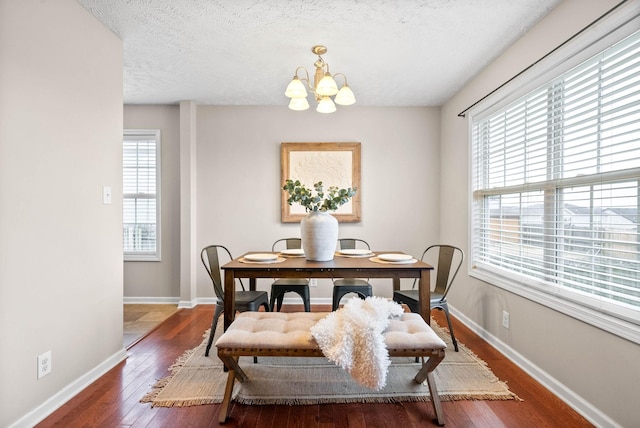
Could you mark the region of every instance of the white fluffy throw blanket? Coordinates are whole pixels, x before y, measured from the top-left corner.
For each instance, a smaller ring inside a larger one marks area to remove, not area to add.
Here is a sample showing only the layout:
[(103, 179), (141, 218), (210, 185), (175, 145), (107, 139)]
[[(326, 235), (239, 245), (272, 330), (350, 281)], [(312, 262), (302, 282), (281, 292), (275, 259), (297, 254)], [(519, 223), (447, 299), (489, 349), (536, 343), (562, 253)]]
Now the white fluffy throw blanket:
[(398, 303), (382, 298), (373, 296), (363, 300), (356, 297), (350, 298), (343, 307), (323, 318), (311, 328), (311, 333), (327, 358), (347, 371), (355, 381), (372, 389), (379, 390), (385, 386), (388, 367), (391, 363), (382, 334), (389, 324), (390, 317), (400, 317), (404, 310)]

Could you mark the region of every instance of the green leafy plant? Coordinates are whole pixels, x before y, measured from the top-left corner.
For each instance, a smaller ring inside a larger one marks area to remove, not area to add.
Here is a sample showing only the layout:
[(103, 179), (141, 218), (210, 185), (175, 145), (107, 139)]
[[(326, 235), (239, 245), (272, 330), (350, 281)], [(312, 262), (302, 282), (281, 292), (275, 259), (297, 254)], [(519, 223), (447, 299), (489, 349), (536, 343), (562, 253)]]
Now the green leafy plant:
[(289, 205), (297, 203), (304, 207), (307, 212), (312, 211), (335, 211), (342, 205), (346, 203), (356, 194), (357, 188), (338, 189), (338, 187), (334, 186), (329, 187), (325, 193), (322, 181), (313, 184), (314, 191), (308, 188), (298, 180), (294, 180), (287, 179), (282, 189), (290, 195), (287, 201)]

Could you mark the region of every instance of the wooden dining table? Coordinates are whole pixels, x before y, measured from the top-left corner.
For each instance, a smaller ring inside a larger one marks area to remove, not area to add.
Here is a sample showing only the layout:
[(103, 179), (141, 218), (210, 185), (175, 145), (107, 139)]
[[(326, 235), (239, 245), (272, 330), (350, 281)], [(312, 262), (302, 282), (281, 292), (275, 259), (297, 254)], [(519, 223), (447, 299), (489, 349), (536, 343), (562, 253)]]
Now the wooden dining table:
[[(250, 289), (255, 290), (257, 278), (264, 278), (268, 279), (277, 278), (391, 278), (394, 291), (400, 289), (400, 279), (405, 278), (415, 278), (419, 279), (420, 316), (430, 325), (430, 272), (434, 267), (418, 259), (411, 263), (400, 263), (384, 262), (374, 257), (349, 257), (336, 254), (332, 260), (321, 262), (308, 260), (304, 257), (278, 257), (274, 262), (250, 262), (244, 256), (260, 252), (250, 252), (240, 257), (232, 260), (221, 267), (224, 272), (224, 330), (228, 328), (234, 320), (235, 312), (235, 278), (249, 278)], [(396, 251), (374, 252), (373, 254), (401, 253)]]

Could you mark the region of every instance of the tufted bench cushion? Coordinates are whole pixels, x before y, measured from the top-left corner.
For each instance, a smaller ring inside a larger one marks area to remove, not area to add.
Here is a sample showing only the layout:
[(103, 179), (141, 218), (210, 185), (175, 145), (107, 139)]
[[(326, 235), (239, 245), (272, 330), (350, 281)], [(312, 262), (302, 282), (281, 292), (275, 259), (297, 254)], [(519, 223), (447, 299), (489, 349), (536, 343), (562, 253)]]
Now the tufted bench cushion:
[[(224, 424), (228, 417), (234, 380), (244, 381), (248, 378), (238, 364), (238, 357), (243, 356), (274, 356), (323, 357), (322, 352), (310, 332), (310, 328), (329, 313), (319, 312), (284, 313), (279, 312), (244, 312), (237, 315), (232, 323), (222, 336), (216, 342), (219, 356), (229, 370), (225, 394), (220, 410), (219, 421)], [(389, 356), (423, 357), (422, 367), (414, 379), (419, 383), (427, 381), (438, 424), (444, 425), (444, 419), (434, 377), (432, 372), (444, 357), (446, 345), (435, 333), (419, 314), (405, 312), (399, 319), (391, 319), (389, 326), (383, 333)]]
[(327, 314), (318, 312), (283, 313), (279, 312), (244, 312), (237, 315), (227, 330), (215, 343), (218, 348), (284, 349), (317, 349), (317, 345), (310, 332), (311, 327)]
[[(260, 350), (317, 350), (318, 346), (309, 329), (329, 313), (315, 312), (288, 313), (276, 312), (244, 312), (236, 316), (232, 324), (216, 343), (217, 348), (228, 348)], [(392, 355), (396, 351), (411, 351), (414, 355), (418, 350), (429, 349), (446, 349), (446, 344), (424, 321), (420, 315), (415, 313), (404, 313), (400, 319), (392, 319), (389, 326), (383, 333), (387, 348)]]

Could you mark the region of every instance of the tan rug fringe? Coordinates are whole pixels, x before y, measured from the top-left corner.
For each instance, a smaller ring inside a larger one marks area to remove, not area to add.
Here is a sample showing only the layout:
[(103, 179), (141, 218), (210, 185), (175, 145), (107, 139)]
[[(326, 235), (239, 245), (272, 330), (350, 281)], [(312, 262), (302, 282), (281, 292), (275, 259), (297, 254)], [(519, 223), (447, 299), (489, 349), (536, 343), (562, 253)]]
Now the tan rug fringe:
[[(186, 363), (193, 354), (197, 351), (198, 347), (191, 349), (187, 350), (180, 356), (176, 360), (167, 370), (171, 373), (167, 376), (159, 379), (156, 383), (152, 385), (151, 390), (140, 399), (140, 403), (152, 403), (152, 407), (158, 406), (163, 407), (186, 407), (196, 405), (211, 404), (216, 403), (216, 401), (208, 402), (197, 402), (200, 401), (208, 401), (206, 400), (191, 400), (192, 404), (184, 404), (176, 403), (175, 400), (161, 401), (154, 401), (163, 389), (172, 379)], [(210, 328), (203, 334), (203, 338), (208, 338)], [(217, 401), (219, 404), (221, 401)]]
[[(496, 384), (503, 386), (507, 390), (509, 394), (508, 396), (484, 395), (447, 394), (439, 394), (442, 401), (476, 400), (476, 401), (487, 400), (508, 400), (525, 401), (516, 394), (509, 390), (508, 386), (508, 382), (499, 380), (496, 377)], [(464, 349), (464, 351), (481, 365), (489, 370), (493, 374), (488, 365), (485, 361), (478, 357), (476, 353), (463, 344), (458, 341), (459, 352)], [(432, 323), (439, 327), (450, 336), (450, 332), (447, 328), (439, 326), (432, 318)]]
[(187, 407), (201, 405), (217, 404), (221, 403), (221, 400), (209, 399), (194, 399), (192, 400), (183, 400), (175, 401), (177, 400), (158, 401), (153, 403), (151, 407)]
[[(360, 398), (356, 397), (350, 398), (341, 397), (331, 398), (303, 399), (290, 398), (264, 399), (254, 399), (242, 397), (235, 397), (233, 401), (241, 404), (250, 405), (306, 405), (327, 404), (331, 403), (338, 404), (361, 403), (364, 404), (387, 403), (416, 402), (429, 402), (431, 397), (427, 394), (422, 396), (397, 396)], [(488, 395), (484, 396), (480, 395), (454, 394), (440, 395), (441, 401), (459, 401), (463, 400), (472, 401), (507, 401), (511, 400), (524, 401), (516, 396), (505, 395), (501, 396), (493, 395)], [(212, 404), (210, 403), (201, 403), (204, 404)]]
[(428, 396), (405, 396), (393, 397), (345, 398), (341, 397), (333, 398), (303, 399), (287, 398), (289, 399), (253, 399), (241, 397), (234, 398), (234, 401), (241, 404), (252, 405), (309, 405), (335, 403), (337, 404), (360, 403), (364, 404), (383, 403), (418, 402), (423, 402), (430, 401)]

